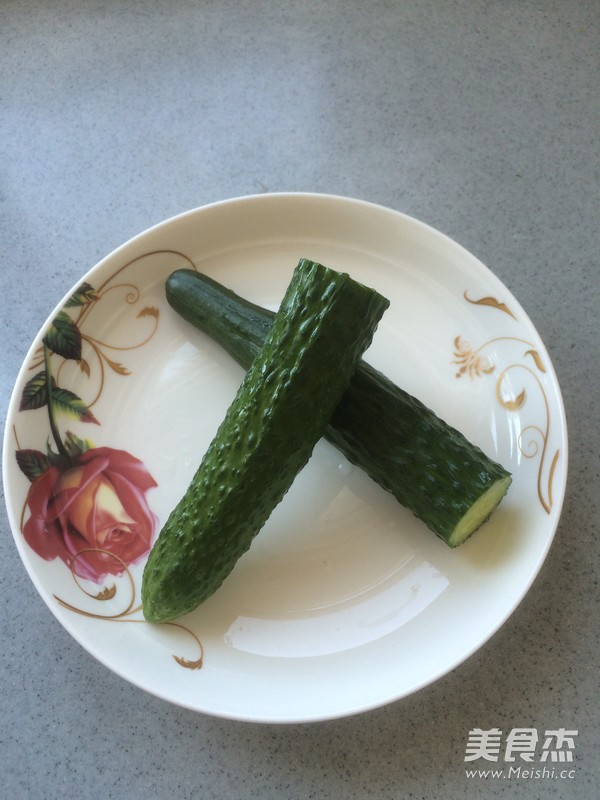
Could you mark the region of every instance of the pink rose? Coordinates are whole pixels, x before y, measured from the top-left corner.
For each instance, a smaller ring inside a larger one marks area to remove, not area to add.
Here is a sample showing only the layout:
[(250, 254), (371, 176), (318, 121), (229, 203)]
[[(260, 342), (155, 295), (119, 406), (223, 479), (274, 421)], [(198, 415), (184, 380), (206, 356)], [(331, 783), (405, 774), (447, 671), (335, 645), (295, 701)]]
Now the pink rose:
[(31, 484), (27, 500), (31, 514), (23, 529), (25, 539), (35, 552), (47, 561), (60, 557), (81, 578), (101, 583), (107, 574), (118, 575), (124, 571), (125, 566), (136, 562), (149, 552), (157, 522), (147, 503), (145, 492), (157, 485), (141, 461), (126, 452), (105, 447), (85, 451), (72, 467), (64, 471), (52, 466)]

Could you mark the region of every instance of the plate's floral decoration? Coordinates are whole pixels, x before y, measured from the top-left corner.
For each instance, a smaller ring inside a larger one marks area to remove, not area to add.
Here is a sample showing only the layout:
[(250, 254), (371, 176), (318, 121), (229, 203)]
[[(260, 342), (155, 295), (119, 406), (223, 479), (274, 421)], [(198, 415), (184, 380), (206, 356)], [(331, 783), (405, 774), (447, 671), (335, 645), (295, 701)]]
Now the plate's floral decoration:
[[(24, 412), (46, 409), (49, 431), (44, 450), (21, 447), (15, 430), (17, 464), (30, 482), (22, 514), (21, 527), (25, 541), (42, 558), (48, 561), (59, 559), (64, 562), (81, 592), (94, 601), (112, 600), (117, 594), (117, 585), (103, 585), (108, 576), (121, 577), (129, 587), (130, 598), (118, 613), (98, 613), (77, 607), (54, 595), (60, 605), (80, 615), (101, 620), (144, 623), (145, 619), (133, 617), (142, 607), (135, 604), (135, 586), (129, 566), (139, 562), (150, 552), (159, 521), (148, 503), (147, 492), (158, 485), (141, 460), (122, 449), (100, 446), (68, 429), (60, 429), (65, 420), (83, 427), (101, 425), (92, 409), (102, 394), (107, 369), (120, 376), (131, 375), (129, 369), (107, 353), (135, 349), (147, 343), (158, 329), (159, 310), (152, 306), (144, 306), (136, 317), (150, 320), (150, 330), (141, 341), (126, 345), (115, 345), (86, 334), (85, 322), (107, 293), (119, 288), (125, 290), (125, 303), (135, 305), (140, 299), (140, 289), (127, 282), (115, 283), (114, 278), (134, 262), (128, 262), (96, 289), (87, 282), (82, 283), (52, 320), (29, 367), (32, 374), (23, 388), (19, 411)], [(92, 399), (86, 401), (61, 383), (66, 364), (73, 364), (85, 378), (91, 378), (93, 371), (99, 375)], [(195, 634), (177, 623), (166, 623), (172, 628), (183, 630), (192, 637), (200, 651), (200, 657), (192, 660), (173, 655), (178, 664), (189, 669), (200, 669), (203, 659), (203, 647)], [(98, 585), (98, 590), (88, 591), (80, 579)]]
[[(543, 359), (533, 342), (514, 335), (496, 336), (475, 348), (459, 336), (454, 339), (454, 362), (458, 367), (455, 377), (460, 378), (466, 375), (473, 379), (496, 373), (496, 398), (501, 407), (510, 412), (521, 411), (526, 404), (531, 384), (541, 395), (545, 412), (543, 423), (535, 422), (525, 425), (520, 431), (517, 444), (522, 456), (529, 459), (538, 459), (537, 483), (538, 499), (545, 512), (550, 514), (553, 504), (553, 483), (555, 471), (560, 455), (560, 449), (551, 452), (551, 422), (550, 407), (542, 378), (546, 371)], [(518, 349), (520, 359), (498, 370), (496, 364), (486, 355), (487, 348), (496, 343), (502, 343)], [(506, 304), (490, 296), (472, 300), (465, 290), (464, 299), (469, 303), (498, 310), (517, 320), (516, 316)], [(522, 389), (518, 393), (513, 387), (515, 381), (521, 381)]]
[[(149, 552), (158, 518), (150, 510), (145, 493), (157, 484), (142, 463), (125, 451), (104, 447), (93, 448), (76, 441), (71, 433), (66, 457), (60, 459), (52, 452), (42, 460), (42, 454), (36, 453), (33, 458), (48, 465), (33, 482), (28, 494), (29, 517), (23, 528), (23, 535), (34, 551), (45, 560), (62, 559), (78, 576), (101, 584), (108, 574), (121, 575), (125, 566), (135, 563)], [(16, 459), (28, 469), (30, 451), (18, 451)]]
[[(99, 299), (93, 287), (84, 282), (73, 294), (51, 323), (43, 339), (39, 356), (32, 368), (35, 373), (27, 382), (21, 396), (20, 411), (46, 408), (51, 436), (44, 451), (32, 449), (17, 449), (16, 454), (17, 464), (31, 482), (27, 498), (30, 515), (23, 527), (24, 538), (36, 553), (46, 560), (61, 559), (80, 577), (100, 584), (108, 574), (121, 575), (125, 566), (136, 562), (149, 552), (158, 521), (148, 505), (145, 492), (157, 485), (141, 461), (124, 451), (105, 447), (94, 447), (90, 440), (81, 438), (69, 430), (61, 435), (58, 417), (65, 417), (89, 424), (99, 424), (91, 409), (78, 395), (57, 383), (52, 362), (57, 359), (82, 362), (82, 333), (77, 318), (69, 315), (69, 309), (79, 309), (79, 314)], [(86, 550), (86, 556), (76, 557), (81, 550)]]

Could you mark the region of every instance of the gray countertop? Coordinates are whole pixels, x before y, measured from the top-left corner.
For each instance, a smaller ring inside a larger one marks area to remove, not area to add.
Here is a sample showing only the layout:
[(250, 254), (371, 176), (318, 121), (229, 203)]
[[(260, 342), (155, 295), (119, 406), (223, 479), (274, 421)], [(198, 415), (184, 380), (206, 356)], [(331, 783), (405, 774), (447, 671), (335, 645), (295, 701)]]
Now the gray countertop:
[[(4, 796), (15, 798), (313, 798), (582, 798), (598, 796), (599, 633), (598, 476), (600, 472), (597, 403), (599, 260), (600, 5), (596, 2), (437, 0), (394, 1), (224, 0), (220, 2), (5, 0), (0, 7), (0, 222), (3, 355), (0, 360), (1, 412), (3, 427), (14, 382), (32, 340), (56, 304), (90, 267), (123, 242), (161, 220), (212, 201), (264, 192), (303, 191), (359, 197), (407, 213), (446, 233), (481, 259), (522, 303), (549, 350), (562, 389), (569, 427), (570, 467), (566, 499), (555, 541), (534, 585), (507, 623), (473, 656), (434, 684), (393, 704), (344, 719), (284, 726), (224, 720), (172, 706), (124, 681), (90, 656), (48, 612), (21, 563), (1, 504), (0, 571), (3, 596), (0, 773)], [(468, 777), (464, 758), (467, 736), (475, 729), (577, 730), (569, 776)]]

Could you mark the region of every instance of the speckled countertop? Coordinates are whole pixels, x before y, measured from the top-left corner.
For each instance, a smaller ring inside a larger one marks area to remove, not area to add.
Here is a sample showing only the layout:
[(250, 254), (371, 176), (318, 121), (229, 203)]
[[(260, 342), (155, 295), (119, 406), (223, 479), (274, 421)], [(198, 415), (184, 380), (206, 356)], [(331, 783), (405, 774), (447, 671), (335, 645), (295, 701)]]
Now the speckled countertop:
[[(448, 234), (481, 259), (523, 304), (548, 349), (561, 385), (569, 425), (570, 467), (567, 494), (555, 541), (534, 585), (508, 622), (472, 657), (438, 682), (396, 703), (351, 718), (280, 727), (210, 717), (167, 704), (130, 684), (93, 659), (48, 612), (22, 565), (1, 504), (0, 568), (3, 603), (0, 714), (0, 780), (7, 798), (114, 798), (314, 798), (321, 800), (416, 798), (590, 798), (599, 794), (599, 712), (598, 495), (599, 453), (597, 399), (599, 260), (600, 5), (596, 2), (424, 0), (324, 1), (121, 2), (7, 1), (0, 6), (0, 76), (1, 414), (3, 425), (17, 372), (42, 322), (83, 273), (118, 245), (163, 219), (216, 200), (264, 192), (305, 191), (358, 197), (405, 212)], [(577, 730), (568, 775), (467, 776), (465, 756), (468, 733), (475, 730)]]

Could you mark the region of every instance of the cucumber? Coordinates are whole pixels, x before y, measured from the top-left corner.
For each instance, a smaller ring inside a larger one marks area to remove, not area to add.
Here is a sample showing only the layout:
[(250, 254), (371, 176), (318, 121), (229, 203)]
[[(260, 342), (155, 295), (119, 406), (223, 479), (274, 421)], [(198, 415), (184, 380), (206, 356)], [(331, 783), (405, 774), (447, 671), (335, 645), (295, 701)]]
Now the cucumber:
[[(387, 377), (361, 360), (350, 385), (332, 416), (324, 434), (352, 463), (360, 467), (421, 520), (450, 547), (456, 547), (466, 540), (485, 522), (507, 492), (511, 482), (511, 475), (504, 467), (491, 459), (460, 432), (446, 423), (421, 402), (391, 382)], [(244, 368), (248, 367), (273, 322), (274, 313), (245, 300), (207, 276), (192, 270), (182, 269), (169, 276), (166, 283), (166, 295), (171, 306), (187, 320), (219, 342)]]
[(352, 376), (361, 355), (370, 342), (378, 321), (390, 303), (376, 292), (352, 280), (347, 274), (335, 272), (317, 263), (300, 260), (280, 308), (239, 389), (186, 492), (165, 523), (150, 554), (142, 578), (142, 601), (144, 617), (151, 622), (166, 622), (193, 610), (220, 586), (291, 485), (297, 473), (305, 465)]

